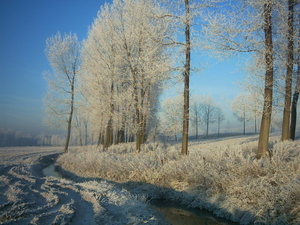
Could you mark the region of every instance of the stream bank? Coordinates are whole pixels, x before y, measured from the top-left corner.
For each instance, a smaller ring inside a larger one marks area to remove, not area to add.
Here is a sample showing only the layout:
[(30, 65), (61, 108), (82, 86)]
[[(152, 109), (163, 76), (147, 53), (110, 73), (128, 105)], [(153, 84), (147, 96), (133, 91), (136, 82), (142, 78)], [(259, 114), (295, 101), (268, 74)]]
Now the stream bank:
[[(207, 224), (214, 225), (234, 225), (239, 224), (222, 218), (220, 218), (215, 216), (210, 212), (206, 210), (193, 208), (189, 208), (181, 204), (177, 203), (173, 201), (169, 201), (165, 199), (152, 199), (147, 201), (151, 206), (154, 209), (158, 212), (163, 215), (163, 216), (167, 222), (173, 225), (189, 224), (190, 225), (203, 225)], [(52, 176), (58, 178), (62, 178), (73, 181), (73, 176), (68, 175), (64, 176), (63, 170), (58, 166), (53, 165), (55, 164), (51, 164), (47, 167), (42, 170), (44, 176)], [(125, 189), (130, 189), (130, 184), (127, 188), (126, 186)]]

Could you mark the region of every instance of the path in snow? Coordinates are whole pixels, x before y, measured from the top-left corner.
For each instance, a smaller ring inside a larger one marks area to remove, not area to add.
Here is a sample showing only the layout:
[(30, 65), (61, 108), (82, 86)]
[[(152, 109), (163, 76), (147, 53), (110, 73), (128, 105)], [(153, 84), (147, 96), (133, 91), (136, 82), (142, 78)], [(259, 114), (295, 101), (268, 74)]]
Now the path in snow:
[(156, 212), (147, 204), (142, 202), (125, 190), (119, 188), (111, 182), (104, 181), (91, 181), (73, 182), (65, 179), (61, 179), (53, 177), (43, 177), (42, 169), (53, 163), (58, 156), (62, 151), (57, 148), (36, 147), (30, 148), (0, 148), (0, 224), (78, 224), (82, 225), (87, 224), (141, 224), (145, 223), (150, 224), (167, 224), (160, 215)]

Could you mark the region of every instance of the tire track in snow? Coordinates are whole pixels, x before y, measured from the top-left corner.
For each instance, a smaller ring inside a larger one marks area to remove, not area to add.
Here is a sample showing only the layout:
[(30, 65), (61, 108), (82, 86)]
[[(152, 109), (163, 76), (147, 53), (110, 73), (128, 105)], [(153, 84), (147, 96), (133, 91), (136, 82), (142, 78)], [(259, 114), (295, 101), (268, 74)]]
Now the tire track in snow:
[(93, 224), (157, 224), (167, 224), (158, 213), (146, 204), (139, 201), (127, 191), (121, 189), (112, 183), (105, 181), (96, 181), (83, 179), (75, 182), (69, 180), (52, 177), (44, 177), (41, 170), (51, 164), (52, 164), (62, 151), (54, 148), (29, 149), (15, 148), (0, 148), (0, 224), (16, 224), (72, 224), (76, 225)]
[[(0, 223), (5, 224), (88, 224), (92, 224), (93, 214), (93, 208), (92, 204), (82, 198), (78, 188), (68, 181), (64, 180), (60, 180), (53, 177), (41, 177), (41, 166), (38, 166), (44, 164), (46, 159), (52, 157), (40, 157), (53, 152), (45, 151), (35, 152), (13, 151), (10, 156), (9, 152), (4, 152), (8, 161), (1, 165), (0, 184)], [(20, 162), (31, 162), (27, 164), (18, 163)], [(38, 161), (35, 159), (42, 159), (42, 161)]]

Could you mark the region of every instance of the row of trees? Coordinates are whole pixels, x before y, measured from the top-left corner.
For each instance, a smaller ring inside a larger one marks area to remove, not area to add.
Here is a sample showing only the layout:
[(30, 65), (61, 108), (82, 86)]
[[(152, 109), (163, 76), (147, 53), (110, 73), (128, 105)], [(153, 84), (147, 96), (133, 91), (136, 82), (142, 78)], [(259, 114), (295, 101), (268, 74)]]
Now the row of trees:
[[(282, 141), (290, 137), (288, 127), (295, 124), (295, 119), (290, 123), (291, 93), (296, 59), (299, 53), (299, 44), (296, 37), (299, 31), (294, 20), (295, 16), (294, 10), (295, 2), (291, 0), (287, 2), (271, 0), (247, 1), (204, 1), (200, 3), (191, 3), (187, 0), (170, 1), (116, 0), (111, 4), (107, 4), (101, 8), (89, 31), (87, 39), (81, 45), (73, 34), (62, 37), (59, 33), (47, 40), (46, 54), (53, 69), (53, 73), (48, 73), (49, 93), (45, 96), (46, 108), (51, 116), (59, 117), (68, 123), (68, 132), (65, 150), (67, 152), (74, 110), (77, 117), (77, 127), (82, 127), (85, 121), (85, 133), (87, 133), (88, 121), (93, 134), (98, 133), (98, 143), (107, 147), (112, 144), (135, 139), (137, 152), (145, 141), (151, 128), (157, 127), (158, 98), (166, 81), (174, 78), (184, 83), (182, 102), (182, 155), (188, 154), (188, 141), (189, 121), (194, 120), (197, 125), (199, 118), (196, 105), (189, 105), (189, 82), (191, 67), (191, 51), (197, 45), (220, 57), (229, 56), (237, 52), (249, 53), (255, 63), (252, 72), (265, 74), (263, 91), (258, 93), (258, 98), (262, 95), (263, 103), (257, 159), (268, 153), (268, 143), (273, 105), (274, 74), (286, 67), (285, 84), (285, 96)], [(212, 112), (217, 110), (213, 108), (205, 108), (202, 102), (201, 107), (202, 114), (208, 115), (205, 121), (207, 134)], [(299, 80), (295, 89), (294, 107), (296, 106), (299, 87)], [(200, 35), (201, 39), (195, 39), (196, 34)], [(189, 118), (192, 111), (194, 116)], [(299, 72), (294, 74), (299, 77)]]
[[(199, 138), (200, 131), (200, 127), (203, 126), (205, 127), (205, 134), (208, 138), (209, 129), (212, 124), (217, 123), (218, 130), (217, 132), (219, 137), (221, 124), (225, 119), (225, 117), (222, 108), (217, 104), (216, 104), (211, 96), (193, 96), (191, 101), (190, 108), (190, 122), (195, 131), (195, 139)], [(182, 132), (182, 119), (183, 105), (182, 96), (179, 95), (172, 98), (167, 98), (162, 102), (161, 119), (161, 129), (163, 134), (170, 136), (174, 136), (177, 141), (177, 134)]]

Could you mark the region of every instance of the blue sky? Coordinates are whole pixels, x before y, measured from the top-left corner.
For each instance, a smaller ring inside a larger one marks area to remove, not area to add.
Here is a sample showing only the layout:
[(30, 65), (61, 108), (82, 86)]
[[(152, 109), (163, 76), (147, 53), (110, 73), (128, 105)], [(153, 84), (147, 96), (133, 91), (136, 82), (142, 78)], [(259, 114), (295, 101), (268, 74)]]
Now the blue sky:
[(43, 132), (49, 132), (43, 122), (44, 113), (42, 99), (47, 87), (42, 74), (46, 70), (50, 70), (49, 65), (44, 53), (45, 45), (45, 40), (59, 31), (65, 33), (73, 32), (77, 34), (80, 40), (86, 37), (88, 28), (92, 23), (100, 7), (106, 1), (96, 0), (24, 0), (2, 0), (0, 3), (0, 75), (0, 127), (16, 131), (20, 130), (33, 135)]
[[(17, 131), (21, 131), (32, 135), (36, 135), (42, 132), (49, 133), (53, 132), (43, 125), (43, 120), (44, 116), (42, 99), (47, 87), (42, 75), (43, 71), (50, 70), (49, 65), (44, 53), (45, 45), (45, 40), (60, 31), (62, 34), (72, 32), (77, 34), (80, 40), (86, 38), (88, 28), (92, 23), (100, 7), (106, 1), (98, 0), (19, 0), (2, 0), (0, 3), (0, 74), (0, 127)], [(239, 91), (236, 84), (236, 80), (241, 80), (244, 74), (235, 71), (237, 67), (236, 60), (232, 60), (219, 63), (208, 69), (203, 70), (194, 74), (191, 79), (191, 89), (193, 94), (204, 95), (202, 94), (212, 95), (216, 102), (224, 102), (224, 99), (232, 100)], [(229, 110), (224, 108), (228, 115), (231, 116)]]

